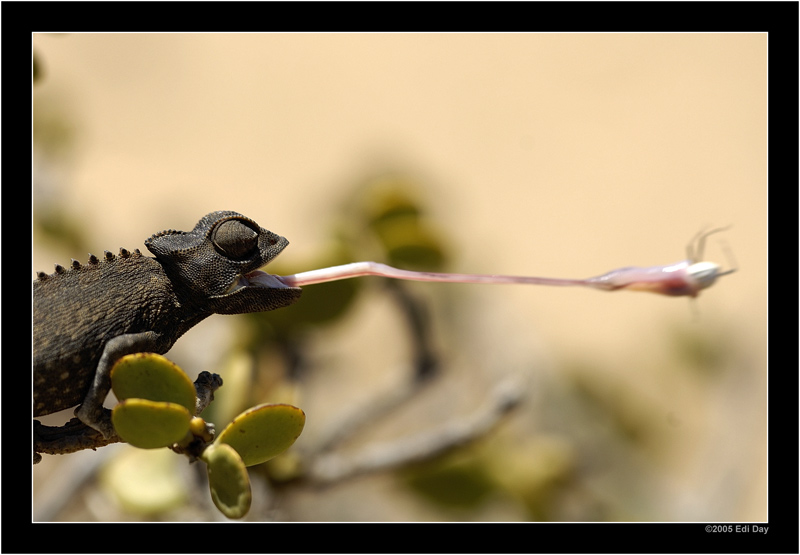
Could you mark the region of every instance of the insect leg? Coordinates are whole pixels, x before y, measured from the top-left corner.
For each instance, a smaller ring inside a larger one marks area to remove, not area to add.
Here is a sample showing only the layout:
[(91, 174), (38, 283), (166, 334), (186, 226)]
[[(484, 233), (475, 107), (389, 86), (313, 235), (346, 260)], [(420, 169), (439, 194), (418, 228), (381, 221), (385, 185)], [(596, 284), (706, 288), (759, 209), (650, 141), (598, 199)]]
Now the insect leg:
[[(730, 229), (731, 225), (726, 227), (716, 228), (709, 231), (702, 230), (692, 238), (691, 242), (687, 246), (687, 252), (688, 260), (692, 263), (700, 262), (703, 261), (703, 257), (706, 239), (709, 235)], [(696, 248), (693, 247), (696, 241)]]

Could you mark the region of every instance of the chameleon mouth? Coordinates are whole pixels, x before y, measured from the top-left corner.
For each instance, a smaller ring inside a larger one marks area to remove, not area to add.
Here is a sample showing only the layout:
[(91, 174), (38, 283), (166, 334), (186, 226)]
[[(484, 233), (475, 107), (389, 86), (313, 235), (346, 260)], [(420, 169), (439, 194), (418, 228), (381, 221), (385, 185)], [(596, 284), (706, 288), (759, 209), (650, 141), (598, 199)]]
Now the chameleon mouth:
[(232, 293), (239, 289), (246, 287), (251, 287), (275, 289), (286, 289), (291, 287), (282, 281), (279, 276), (267, 273), (259, 270), (255, 270), (246, 274), (241, 275), (228, 290), (226, 294)]

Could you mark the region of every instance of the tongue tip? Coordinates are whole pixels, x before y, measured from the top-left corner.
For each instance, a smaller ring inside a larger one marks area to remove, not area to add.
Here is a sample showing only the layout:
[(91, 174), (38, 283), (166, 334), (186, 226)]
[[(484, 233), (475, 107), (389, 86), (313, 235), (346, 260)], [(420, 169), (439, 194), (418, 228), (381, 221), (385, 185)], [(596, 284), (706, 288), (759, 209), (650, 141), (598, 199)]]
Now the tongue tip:
[(249, 281), (251, 285), (255, 285), (263, 287), (274, 288), (289, 288), (291, 287), (282, 281), (279, 276), (256, 270), (245, 275), (244, 277)]

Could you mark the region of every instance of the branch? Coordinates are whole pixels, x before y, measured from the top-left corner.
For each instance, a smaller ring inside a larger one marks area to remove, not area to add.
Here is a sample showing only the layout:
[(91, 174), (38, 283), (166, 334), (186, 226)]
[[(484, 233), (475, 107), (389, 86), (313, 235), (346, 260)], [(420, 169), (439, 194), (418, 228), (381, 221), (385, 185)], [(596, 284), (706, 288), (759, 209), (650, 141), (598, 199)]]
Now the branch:
[(486, 405), (472, 414), (455, 420), (439, 428), (395, 441), (370, 445), (353, 455), (348, 456), (335, 454), (322, 455), (311, 464), (307, 477), (312, 481), (319, 484), (327, 484), (360, 475), (398, 467), (433, 457), (482, 437), (498, 424), (503, 417), (520, 404), (523, 397), (523, 389), (516, 380), (506, 380), (496, 387)]

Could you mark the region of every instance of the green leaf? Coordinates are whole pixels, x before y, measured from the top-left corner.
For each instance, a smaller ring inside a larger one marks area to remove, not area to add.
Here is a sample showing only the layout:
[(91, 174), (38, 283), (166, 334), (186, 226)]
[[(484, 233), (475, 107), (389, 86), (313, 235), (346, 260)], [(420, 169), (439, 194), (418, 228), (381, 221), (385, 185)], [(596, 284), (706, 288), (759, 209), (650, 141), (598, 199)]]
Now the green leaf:
[(213, 502), (226, 517), (234, 519), (241, 518), (246, 515), (249, 510), (252, 497), (249, 477), (243, 461), (234, 448), (224, 443), (216, 443), (208, 446), (200, 458), (207, 463), (209, 484)]
[(112, 411), (112, 422), (116, 431), (125, 441), (134, 446), (144, 449), (152, 449), (170, 446), (184, 438), (189, 430), (191, 415), (184, 406), (174, 403), (152, 401), (144, 399), (128, 399), (118, 404)]
[(266, 404), (251, 408), (238, 416), (220, 433), (215, 443), (225, 443), (231, 445), (240, 455), (246, 466), (251, 466), (262, 463), (278, 455), (290, 447), (301, 433), (305, 423), (305, 415), (301, 409), (287, 404)]
[(117, 398), (121, 401), (127, 399), (137, 398), (174, 403), (184, 406), (193, 415), (195, 410), (196, 392), (193, 383), (183, 370), (163, 356), (152, 353), (137, 353), (122, 357), (114, 366), (111, 372), (112, 388)]
[(357, 199), (360, 211), (370, 224), (374, 224), (397, 217), (410, 216), (416, 218), (422, 213), (422, 203), (420, 199), (418, 190), (421, 186), (410, 178), (399, 175), (385, 175), (369, 181), (364, 188), (357, 191)]
[(395, 218), (380, 221), (373, 226), (376, 234), (387, 253), (387, 262), (395, 266), (417, 268), (425, 270), (437, 270), (444, 264), (445, 260), (443, 241), (433, 229), (412, 217), (393, 217)]

